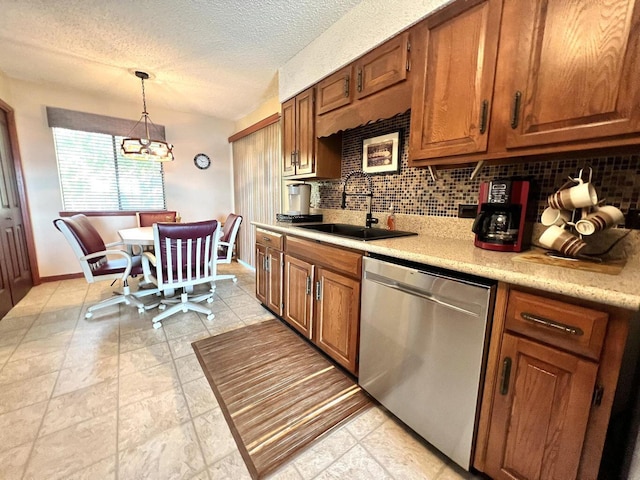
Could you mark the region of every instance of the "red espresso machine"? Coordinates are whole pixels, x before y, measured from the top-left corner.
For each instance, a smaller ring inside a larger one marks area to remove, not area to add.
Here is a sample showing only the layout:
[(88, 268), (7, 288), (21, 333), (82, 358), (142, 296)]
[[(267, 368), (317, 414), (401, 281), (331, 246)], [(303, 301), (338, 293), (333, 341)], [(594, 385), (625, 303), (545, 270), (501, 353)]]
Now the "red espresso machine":
[(516, 179), (495, 179), (490, 182), (484, 182), (480, 185), (478, 213), (473, 225), (472, 230), (475, 235), (474, 245), (483, 249), (507, 252), (518, 252), (528, 249), (530, 245), (533, 223), (530, 204), (531, 192), (531, 181)]

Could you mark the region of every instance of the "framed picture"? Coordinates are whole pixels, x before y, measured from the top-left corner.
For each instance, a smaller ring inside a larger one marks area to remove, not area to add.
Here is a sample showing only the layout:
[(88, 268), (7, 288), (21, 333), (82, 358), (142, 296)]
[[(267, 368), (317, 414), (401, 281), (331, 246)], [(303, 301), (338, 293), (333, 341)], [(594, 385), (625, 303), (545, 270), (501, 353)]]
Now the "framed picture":
[(363, 161), (362, 170), (367, 173), (371, 174), (382, 173), (397, 173), (399, 170), (399, 147), (400, 131), (363, 140)]

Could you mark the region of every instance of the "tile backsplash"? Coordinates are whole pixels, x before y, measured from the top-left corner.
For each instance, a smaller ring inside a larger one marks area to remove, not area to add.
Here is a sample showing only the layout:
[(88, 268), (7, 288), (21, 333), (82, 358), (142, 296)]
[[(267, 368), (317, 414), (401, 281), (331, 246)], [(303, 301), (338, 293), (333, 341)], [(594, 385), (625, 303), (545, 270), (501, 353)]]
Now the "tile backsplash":
[[(485, 166), (474, 180), (469, 180), (473, 167), (438, 170), (439, 179), (434, 183), (427, 168), (410, 168), (407, 164), (409, 141), (409, 128), (410, 112), (398, 116), (344, 132), (342, 151), (342, 180), (317, 181), (312, 183), (311, 206), (326, 209), (340, 209), (343, 180), (348, 173), (362, 168), (362, 143), (364, 139), (393, 132), (400, 131), (400, 173), (373, 175), (373, 211), (387, 211), (392, 203), (396, 213), (446, 217), (457, 217), (458, 204), (477, 204), (480, 183), (497, 177), (530, 176), (536, 180), (540, 191), (537, 200), (539, 214), (546, 206), (547, 196), (559, 188), (570, 176), (575, 177), (581, 168), (590, 167), (594, 170), (592, 179), (600, 199), (619, 208), (625, 213), (631, 208), (640, 208), (640, 148), (638, 154), (590, 157), (530, 162), (526, 160), (508, 165)], [(362, 178), (353, 176), (348, 185), (348, 192), (364, 192), (367, 188)], [(366, 200), (361, 197), (348, 197), (346, 209), (359, 210), (366, 208)]]

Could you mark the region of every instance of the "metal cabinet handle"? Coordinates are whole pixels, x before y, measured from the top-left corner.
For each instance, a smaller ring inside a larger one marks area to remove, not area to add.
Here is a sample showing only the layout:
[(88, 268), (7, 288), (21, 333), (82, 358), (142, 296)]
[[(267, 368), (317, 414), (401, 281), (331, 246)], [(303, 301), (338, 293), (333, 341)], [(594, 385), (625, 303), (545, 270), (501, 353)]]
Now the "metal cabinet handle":
[(318, 300), (318, 302), (321, 298), (321, 283), (322, 282), (318, 281), (316, 283), (316, 300)]
[(510, 357), (506, 357), (503, 361), (503, 365), (500, 383), (500, 395), (507, 395), (509, 389), (510, 375), (512, 361)]
[(360, 92), (362, 91), (362, 70), (360, 69), (358, 70), (357, 85), (357, 91)]
[(269, 237), (265, 236), (263, 236), (263, 241), (268, 242), (272, 241), (271, 240)]
[(523, 311), (520, 315), (523, 319), (540, 325), (558, 330), (562, 332), (577, 336), (581, 336), (585, 333), (578, 327), (576, 327), (559, 322), (532, 314)]
[(487, 124), (488, 106), (488, 102), (487, 100), (483, 100), (481, 104), (480, 119), (480, 125), (479, 130), (480, 134), (484, 134), (486, 131)]
[(306, 278), (306, 292), (305, 290), (306, 295), (309, 295), (311, 292), (311, 278), (312, 277), (308, 276)]
[(519, 124), (519, 114), (522, 94), (520, 91), (516, 91), (514, 95), (513, 104), (512, 114), (511, 119), (511, 128), (516, 129)]
[(344, 97), (349, 97), (349, 80), (350, 82), (349, 76), (346, 76), (344, 80)]

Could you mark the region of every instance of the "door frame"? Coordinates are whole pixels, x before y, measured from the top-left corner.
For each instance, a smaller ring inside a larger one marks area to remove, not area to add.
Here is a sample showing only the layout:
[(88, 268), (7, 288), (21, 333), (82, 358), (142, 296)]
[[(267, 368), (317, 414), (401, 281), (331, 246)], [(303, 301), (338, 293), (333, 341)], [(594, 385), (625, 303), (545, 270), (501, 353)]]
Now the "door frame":
[(22, 218), (27, 245), (27, 250), (31, 270), (32, 282), (34, 286), (42, 284), (36, 260), (36, 255), (30, 211), (25, 185), (21, 158), (19, 149), (17, 132), (14, 109), (0, 98), (0, 109), (6, 113), (9, 133), (9, 138), (15, 173)]

